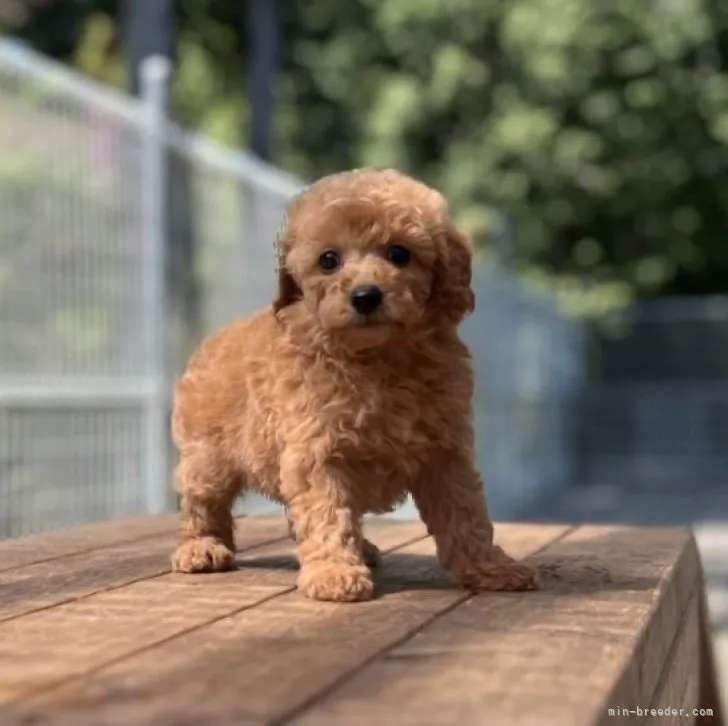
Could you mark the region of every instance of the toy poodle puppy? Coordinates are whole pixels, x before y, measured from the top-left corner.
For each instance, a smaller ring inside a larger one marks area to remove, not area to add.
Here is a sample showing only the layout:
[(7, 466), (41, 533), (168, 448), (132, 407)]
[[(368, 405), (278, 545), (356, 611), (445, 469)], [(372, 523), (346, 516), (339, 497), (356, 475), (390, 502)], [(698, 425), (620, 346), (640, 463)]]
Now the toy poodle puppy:
[(451, 223), (446, 203), (439, 193), (397, 171), (362, 169), (328, 176), (313, 184), (291, 202), (278, 241), (278, 295), (272, 306), (205, 339), (176, 387), (172, 424), (174, 440), (180, 455), (175, 484), (181, 497), (181, 541), (172, 559), (174, 571), (190, 573), (230, 569), (235, 551), (231, 508), (238, 494), (256, 490), (285, 505), (297, 544), (298, 586), (303, 595), (319, 600), (354, 601), (372, 598), (373, 582), (370, 567), (377, 559), (377, 548), (362, 537), (362, 516), (391, 510), (410, 493), (436, 545), (439, 559), (457, 586), (473, 591), (536, 588), (535, 570), (510, 558), (495, 544), (481, 477), (474, 465), (472, 412), (473, 376), (469, 351), (457, 335), (458, 324), (475, 308), (471, 282), (472, 249), (468, 238)]

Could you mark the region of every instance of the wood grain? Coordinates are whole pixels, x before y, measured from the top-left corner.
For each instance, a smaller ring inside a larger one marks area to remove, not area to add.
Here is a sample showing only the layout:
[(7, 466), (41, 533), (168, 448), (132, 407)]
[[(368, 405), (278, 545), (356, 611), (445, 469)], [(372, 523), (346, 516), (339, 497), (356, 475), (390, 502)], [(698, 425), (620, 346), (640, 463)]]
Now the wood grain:
[(338, 723), (348, 726), (461, 723), (518, 726), (583, 726), (602, 722), (610, 702), (622, 706), (652, 703), (663, 663), (667, 657), (697, 577), (694, 543), (688, 532), (661, 529), (647, 530), (607, 527), (583, 527), (548, 548), (539, 558), (547, 576), (543, 591), (511, 595), (482, 595), (443, 616), (422, 633), (379, 658), (336, 691), (287, 723), (303, 726)]
[(238, 571), (188, 577), (167, 572), (174, 535), (156, 532), (75, 551), (60, 539), (58, 557), (25, 563), (0, 575), (0, 666), (0, 722), (5, 726), (315, 726), (402, 725), (605, 726), (629, 718), (630, 723), (723, 724), (722, 715), (712, 719), (646, 715), (610, 716), (608, 709), (715, 707), (714, 666), (707, 641), (702, 573), (693, 536), (686, 530), (598, 526), (574, 528), (557, 525), (498, 525), (498, 540), (517, 557), (531, 556), (543, 572), (543, 590), (529, 593), (488, 593), (476, 597), (454, 590), (434, 559), (434, 546), (420, 523), (378, 519), (367, 522), (366, 534), (387, 553), (377, 578), (378, 600), (347, 605), (308, 601), (295, 592), (296, 564), (283, 518), (253, 518), (242, 520)]
[[(176, 534), (170, 533), (69, 555), (27, 565), (0, 573), (0, 622), (45, 609), (108, 589), (117, 588), (141, 580), (158, 576), (170, 570), (170, 557), (176, 542)], [(244, 518), (237, 521), (238, 550), (244, 550), (288, 536), (287, 525), (278, 517)]]
[[(696, 719), (691, 716), (693, 709), (699, 707), (699, 673), (697, 667), (700, 646), (699, 591), (694, 591), (678, 631), (674, 635), (674, 639), (671, 651), (663, 666), (660, 681), (652, 700), (647, 706), (641, 719), (646, 724), (659, 718), (659, 724), (674, 726), (687, 724), (691, 726), (696, 723)], [(604, 719), (603, 724), (613, 723), (613, 719)]]
[[(23, 718), (33, 718), (33, 723), (66, 724), (77, 726), (126, 726), (174, 724), (270, 724), (303, 707), (380, 653), (418, 632), (440, 614), (458, 605), (469, 596), (454, 590), (435, 562), (432, 541), (423, 538), (387, 556), (378, 581), (381, 597), (373, 602), (344, 605), (309, 601), (290, 591), (256, 607), (242, 610), (89, 674), (86, 678), (74, 678), (55, 689), (24, 700)], [(248, 589), (253, 582), (269, 586), (292, 587), (295, 576), (275, 554), (267, 554), (259, 565), (260, 574), (255, 576), (255, 566), (243, 569), (207, 588), (211, 598), (217, 587)], [(562, 526), (534, 527), (511, 525), (498, 528), (503, 544), (518, 557), (534, 553), (569, 530)], [(410, 533), (425, 534), (420, 525), (398, 525), (397, 529), (414, 528)], [(179, 580), (170, 577), (166, 590), (181, 586)], [(381, 546), (384, 532), (368, 535)], [(154, 620), (166, 617), (161, 610)]]
[(0, 572), (40, 562), (58, 559), (65, 556), (77, 554), (175, 531), (178, 525), (178, 515), (170, 514), (127, 518), (92, 524), (67, 530), (54, 531), (38, 535), (26, 536), (0, 542)]
[[(0, 703), (14, 702), (74, 677), (84, 675), (115, 661), (217, 620), (263, 603), (273, 597), (290, 591), (295, 585), (295, 561), (292, 555), (293, 542), (287, 537), (281, 541), (257, 548), (241, 557), (241, 569), (233, 572), (194, 576), (169, 573), (24, 617), (0, 627)], [(426, 535), (422, 525), (393, 526), (390, 521), (371, 523), (366, 529), (386, 549)], [(73, 634), (75, 640), (63, 649), (53, 644), (60, 633)], [(276, 518), (274, 524), (278, 529), (288, 527), (282, 519)], [(254, 529), (246, 519), (245, 530)]]

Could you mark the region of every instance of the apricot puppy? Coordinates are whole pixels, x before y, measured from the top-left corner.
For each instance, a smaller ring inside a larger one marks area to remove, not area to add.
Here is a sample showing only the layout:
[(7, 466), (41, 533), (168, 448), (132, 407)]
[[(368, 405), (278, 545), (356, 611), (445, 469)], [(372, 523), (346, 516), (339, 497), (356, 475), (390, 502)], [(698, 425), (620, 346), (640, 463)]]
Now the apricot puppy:
[(300, 564), (298, 587), (306, 596), (321, 600), (350, 601), (370, 599), (374, 590), (370, 565), (377, 561), (377, 548), (362, 538), (362, 515), (389, 511), (411, 494), (437, 547), (439, 558), (456, 585), (473, 591), (530, 589), (536, 586), (535, 570), (510, 558), (494, 542), (480, 475), (474, 466), (472, 417), (473, 375), (469, 352), (458, 336), (457, 326), (473, 309), (470, 241), (451, 222), (442, 195), (399, 172), (362, 169), (321, 178), (291, 202), (278, 243), (279, 289), (274, 305), (205, 339), (175, 389), (173, 436), (180, 455), (175, 484), (181, 496), (181, 541), (172, 559), (175, 571), (192, 573), (230, 568), (234, 557), (232, 505), (239, 493), (258, 491), (287, 506)]

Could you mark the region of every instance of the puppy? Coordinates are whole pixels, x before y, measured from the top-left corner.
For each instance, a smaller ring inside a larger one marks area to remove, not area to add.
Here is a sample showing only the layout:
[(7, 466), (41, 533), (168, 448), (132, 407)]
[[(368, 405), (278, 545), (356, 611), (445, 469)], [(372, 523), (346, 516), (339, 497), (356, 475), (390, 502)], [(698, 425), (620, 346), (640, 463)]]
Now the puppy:
[(370, 565), (377, 560), (377, 549), (362, 537), (362, 516), (391, 510), (410, 494), (437, 546), (438, 558), (457, 586), (473, 591), (530, 589), (536, 586), (535, 570), (510, 558), (495, 544), (480, 475), (474, 466), (472, 413), (473, 377), (469, 352), (457, 335), (458, 324), (475, 308), (471, 282), (472, 249), (466, 236), (453, 225), (441, 194), (396, 171), (364, 169), (323, 177), (291, 202), (278, 242), (279, 271), (278, 296), (271, 308), (224, 328), (204, 341), (176, 387), (172, 424), (174, 440), (180, 455), (175, 484), (181, 497), (181, 541), (172, 559), (174, 571), (190, 573), (231, 568), (235, 551), (231, 507), (238, 494), (256, 490), (285, 505), (297, 543), (298, 587), (309, 598), (336, 601), (367, 600), (374, 594)]

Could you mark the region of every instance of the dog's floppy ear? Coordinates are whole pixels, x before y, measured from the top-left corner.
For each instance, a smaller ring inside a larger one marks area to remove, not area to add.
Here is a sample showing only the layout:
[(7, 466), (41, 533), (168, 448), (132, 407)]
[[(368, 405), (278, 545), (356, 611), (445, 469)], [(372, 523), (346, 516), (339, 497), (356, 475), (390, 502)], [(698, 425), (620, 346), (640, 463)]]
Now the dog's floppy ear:
[(299, 287), (290, 273), (286, 270), (284, 266), (280, 266), (278, 272), (278, 291), (277, 296), (273, 303), (273, 309), (276, 314), (284, 308), (301, 299), (302, 293)]
[(472, 269), (473, 247), (469, 236), (449, 222), (440, 241), (435, 270), (431, 300), (431, 304), (438, 310), (443, 312), (457, 324), (473, 311), (475, 306), (475, 297), (472, 287)]
[(287, 220), (285, 218), (276, 239), (275, 248), (278, 282), (278, 289), (276, 298), (273, 303), (273, 309), (276, 314), (284, 308), (301, 299), (303, 293), (286, 267), (286, 256), (293, 245), (292, 233)]

